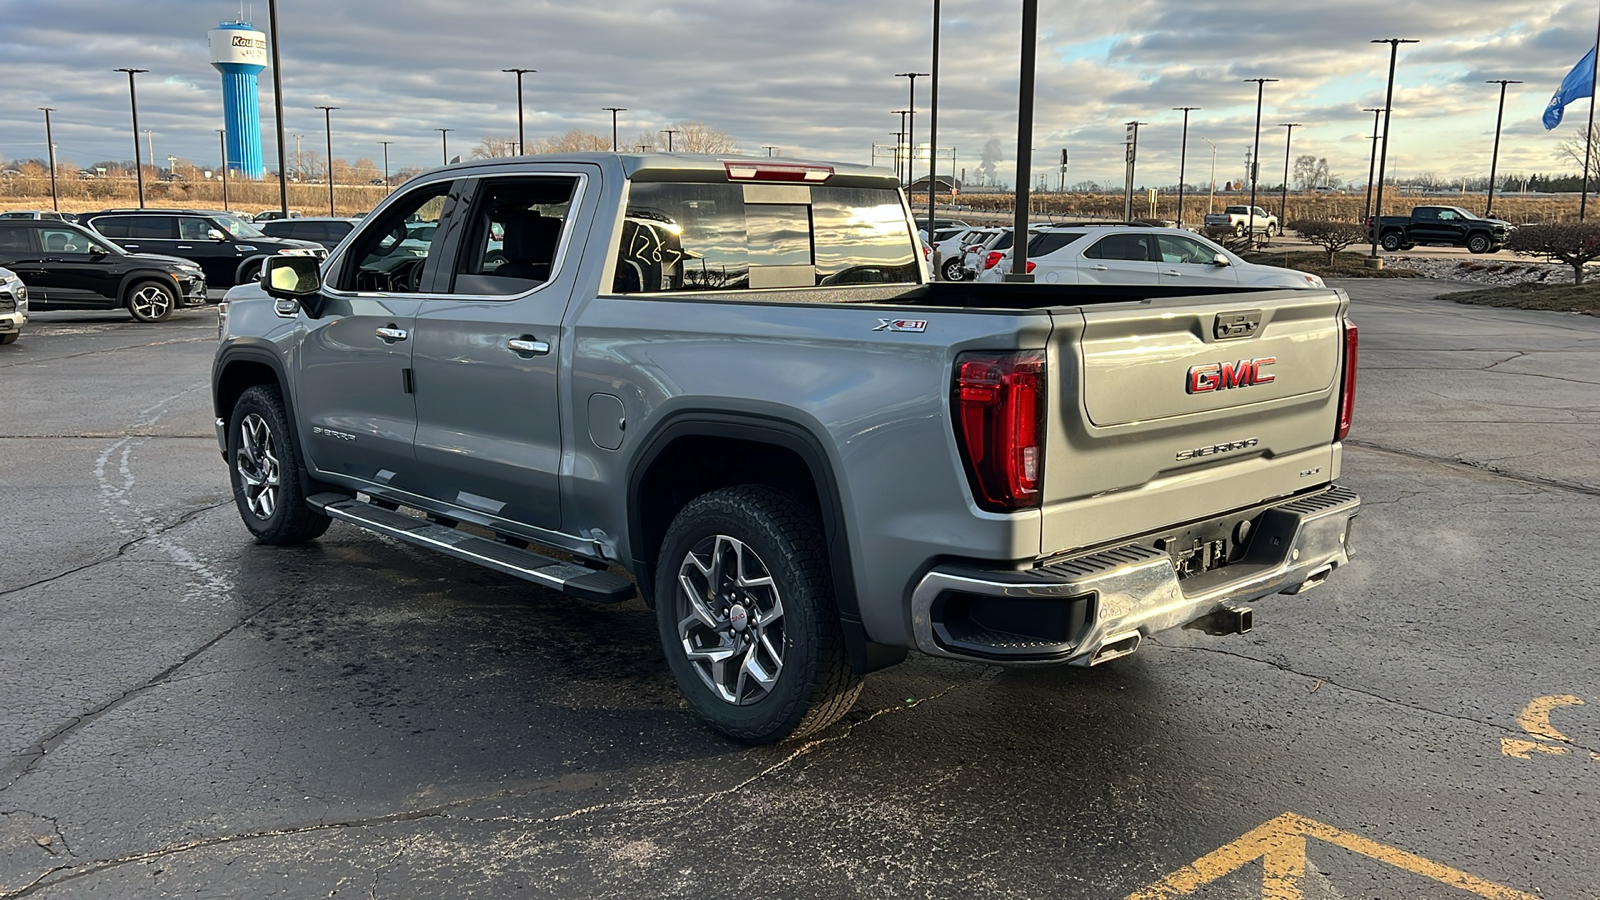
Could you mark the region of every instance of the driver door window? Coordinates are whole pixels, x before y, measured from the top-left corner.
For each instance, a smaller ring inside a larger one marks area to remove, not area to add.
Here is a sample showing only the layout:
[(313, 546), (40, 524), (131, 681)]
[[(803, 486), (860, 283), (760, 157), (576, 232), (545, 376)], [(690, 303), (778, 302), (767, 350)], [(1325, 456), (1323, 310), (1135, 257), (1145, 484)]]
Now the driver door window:
[(442, 236), (439, 226), (451, 182), (441, 182), (419, 188), (387, 209), (382, 215), (364, 226), (346, 255), (344, 266), (335, 287), (344, 291), (367, 293), (418, 293), (421, 287), (425, 269), (430, 259), (437, 255), (438, 241)]

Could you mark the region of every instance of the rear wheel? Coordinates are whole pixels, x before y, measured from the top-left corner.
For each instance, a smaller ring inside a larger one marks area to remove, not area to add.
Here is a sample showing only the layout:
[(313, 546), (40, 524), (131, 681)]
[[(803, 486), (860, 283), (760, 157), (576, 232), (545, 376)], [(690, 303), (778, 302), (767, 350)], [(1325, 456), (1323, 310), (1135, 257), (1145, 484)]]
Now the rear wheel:
[(1397, 233), (1392, 232), (1382, 235), (1380, 242), (1381, 246), (1387, 251), (1393, 252), (1398, 251), (1401, 247), (1402, 243), (1401, 236)]
[(135, 320), (145, 323), (161, 322), (169, 318), (176, 305), (176, 294), (172, 287), (155, 280), (146, 280), (134, 284), (129, 289), (125, 305)]
[(943, 280), (954, 282), (962, 281), (965, 274), (961, 259), (957, 257), (944, 262), (941, 268), (941, 273)]
[(1490, 252), (1491, 243), (1487, 235), (1481, 234), (1473, 234), (1467, 239), (1466, 246), (1469, 252), (1473, 254), (1482, 254)]
[(281, 394), (276, 386), (260, 385), (247, 389), (234, 406), (228, 425), (228, 460), (234, 496), (242, 520), (260, 543), (283, 545), (303, 543), (324, 534), (332, 520), (306, 505), (301, 486), (302, 467), (290, 430)]
[(675, 519), (662, 543), (656, 577), (656, 602), (659, 632), (677, 685), (692, 707), (714, 728), (738, 740), (756, 745), (805, 736), (834, 722), (854, 705), (863, 684), (848, 664), (820, 523), (811, 510), (773, 488), (742, 486), (711, 492), (688, 503)]

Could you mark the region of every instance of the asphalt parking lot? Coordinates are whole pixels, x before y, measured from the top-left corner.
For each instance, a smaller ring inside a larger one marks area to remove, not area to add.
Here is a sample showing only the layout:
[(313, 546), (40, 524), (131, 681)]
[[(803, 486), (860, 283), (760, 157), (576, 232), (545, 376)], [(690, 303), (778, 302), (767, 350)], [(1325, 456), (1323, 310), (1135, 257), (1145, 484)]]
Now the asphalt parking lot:
[(1600, 319), (1462, 306), (1434, 299), (1439, 283), (1350, 281), (1362, 342), (1357, 414), (1341, 480), (1364, 496), (1354, 563), (1316, 591), (1256, 603), (1256, 630), (1240, 637), (1164, 633), (1131, 657), (1097, 668), (1017, 671), (919, 658), (875, 676), (847, 720), (809, 743), (748, 750), (699, 726), (678, 700), (643, 605), (591, 606), (338, 524), (317, 544), (290, 550), (255, 546), (237, 520), (212, 432), (207, 388), (216, 314), (207, 308), (144, 327), (116, 314), (42, 313), (0, 365), (0, 897), (525, 897), (1396, 898), (1600, 898), (1600, 659), (1591, 646), (1600, 621), (1593, 571), (1600, 521)]

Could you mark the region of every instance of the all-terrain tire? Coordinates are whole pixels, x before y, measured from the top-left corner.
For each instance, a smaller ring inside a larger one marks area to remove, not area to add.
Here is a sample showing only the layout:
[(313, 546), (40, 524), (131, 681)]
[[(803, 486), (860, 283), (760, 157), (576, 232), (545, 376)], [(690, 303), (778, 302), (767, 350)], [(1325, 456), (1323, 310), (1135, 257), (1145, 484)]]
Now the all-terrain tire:
[(331, 525), (331, 519), (306, 505), (302, 487), (303, 466), (279, 389), (274, 385), (256, 385), (244, 391), (229, 415), (227, 460), (235, 501), (243, 522), (261, 544), (295, 545), (320, 537)]

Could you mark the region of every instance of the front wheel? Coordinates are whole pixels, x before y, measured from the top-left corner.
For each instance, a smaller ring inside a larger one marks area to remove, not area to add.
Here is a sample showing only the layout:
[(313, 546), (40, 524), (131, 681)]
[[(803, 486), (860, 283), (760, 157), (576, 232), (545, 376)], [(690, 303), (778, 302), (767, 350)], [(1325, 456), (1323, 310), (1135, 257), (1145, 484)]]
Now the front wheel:
[(1487, 235), (1475, 234), (1467, 238), (1466, 247), (1471, 254), (1484, 254), (1490, 251), (1491, 243)]
[(701, 495), (679, 511), (663, 541), (656, 576), (656, 606), (660, 636), (677, 685), (692, 707), (714, 728), (735, 739), (756, 745), (804, 736), (832, 724), (854, 705), (863, 684), (848, 663), (820, 521), (814, 512), (783, 493), (763, 486), (740, 486)]
[(148, 280), (136, 283), (130, 287), (126, 303), (128, 309), (134, 319), (142, 323), (154, 323), (163, 321), (170, 317), (176, 305), (176, 295), (173, 288), (158, 281)]
[(20, 335), (20, 332), (12, 332), (6, 334), (0, 335), (0, 345), (8, 345), (17, 341)]
[(1383, 235), (1380, 241), (1381, 246), (1387, 251), (1393, 252), (1398, 251), (1401, 247), (1402, 241), (1399, 234), (1391, 232)]
[(246, 390), (233, 407), (228, 426), (228, 458), (234, 497), (243, 522), (260, 543), (282, 545), (303, 543), (324, 534), (332, 520), (306, 505), (301, 485), (302, 466), (290, 432), (288, 418), (277, 386), (259, 385)]
[(1269, 223), (1266, 229), (1266, 235), (1269, 240), (1277, 235), (1277, 225)]

